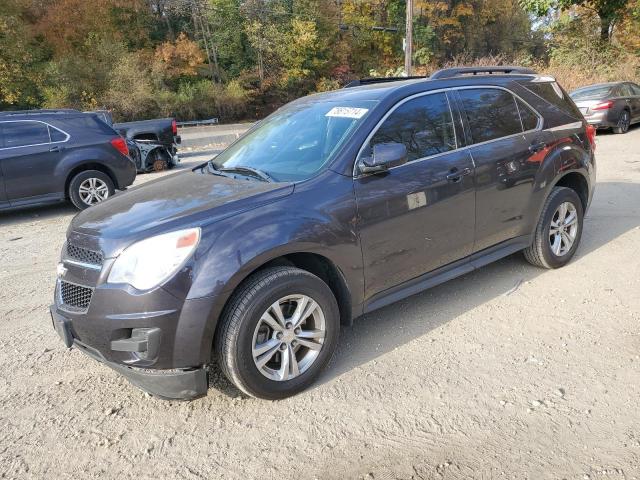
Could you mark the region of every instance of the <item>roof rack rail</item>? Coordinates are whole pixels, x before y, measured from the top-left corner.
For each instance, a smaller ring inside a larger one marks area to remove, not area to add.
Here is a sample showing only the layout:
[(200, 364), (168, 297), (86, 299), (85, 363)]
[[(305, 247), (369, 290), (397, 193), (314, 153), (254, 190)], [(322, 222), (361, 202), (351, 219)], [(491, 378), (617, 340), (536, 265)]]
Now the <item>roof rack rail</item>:
[(536, 74), (536, 72), (528, 68), (515, 66), (490, 66), (488, 67), (461, 67), (441, 69), (433, 73), (429, 78), (432, 80), (449, 78), (466, 75), (499, 74)]
[(0, 111), (0, 116), (21, 115), (51, 114), (66, 113), (82, 113), (78, 110), (74, 109), (34, 109), (32, 110), (24, 110), (4, 111)]
[(404, 77), (381, 77), (365, 78), (352, 81), (343, 88), (349, 88), (358, 86), (390, 82), (407, 80), (418, 79), (425, 79), (428, 77), (422, 76), (408, 76)]

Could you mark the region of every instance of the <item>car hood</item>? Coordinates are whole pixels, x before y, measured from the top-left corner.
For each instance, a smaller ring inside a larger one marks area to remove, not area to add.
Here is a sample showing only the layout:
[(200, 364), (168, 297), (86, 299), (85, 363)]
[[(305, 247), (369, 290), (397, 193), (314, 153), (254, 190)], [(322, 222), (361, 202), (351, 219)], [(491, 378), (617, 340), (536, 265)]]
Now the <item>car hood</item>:
[(292, 193), (294, 188), (293, 184), (281, 183), (271, 183), (254, 180), (237, 179), (206, 173), (196, 170), (168, 176), (152, 181), (116, 195), (103, 203), (91, 207), (79, 213), (73, 220), (69, 228), (69, 236), (83, 237), (78, 240), (88, 248), (86, 237), (94, 237), (98, 247), (107, 255), (126, 245), (143, 238), (181, 228), (196, 226), (203, 226), (246, 210), (255, 208)]

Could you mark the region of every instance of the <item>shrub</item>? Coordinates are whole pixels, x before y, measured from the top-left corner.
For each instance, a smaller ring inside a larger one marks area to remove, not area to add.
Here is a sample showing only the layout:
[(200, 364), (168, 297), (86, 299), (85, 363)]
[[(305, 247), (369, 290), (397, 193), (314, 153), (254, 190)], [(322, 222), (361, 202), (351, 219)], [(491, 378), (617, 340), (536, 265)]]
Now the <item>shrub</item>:
[(172, 116), (182, 120), (199, 119), (217, 117), (224, 121), (242, 119), (245, 115), (248, 96), (238, 82), (231, 82), (227, 85), (214, 84), (209, 80), (202, 80), (194, 82), (181, 83), (176, 93), (167, 89), (156, 92), (160, 116)]

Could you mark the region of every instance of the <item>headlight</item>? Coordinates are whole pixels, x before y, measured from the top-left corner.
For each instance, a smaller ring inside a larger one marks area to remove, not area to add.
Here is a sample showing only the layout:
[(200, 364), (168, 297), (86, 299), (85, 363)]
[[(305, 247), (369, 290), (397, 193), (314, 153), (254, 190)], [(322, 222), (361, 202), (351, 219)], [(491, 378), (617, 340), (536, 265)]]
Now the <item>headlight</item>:
[(140, 290), (147, 290), (159, 285), (168, 279), (181, 268), (197, 247), (200, 237), (200, 228), (192, 228), (155, 236), (138, 242), (125, 249), (116, 260), (111, 269), (108, 279), (108, 283), (126, 283)]

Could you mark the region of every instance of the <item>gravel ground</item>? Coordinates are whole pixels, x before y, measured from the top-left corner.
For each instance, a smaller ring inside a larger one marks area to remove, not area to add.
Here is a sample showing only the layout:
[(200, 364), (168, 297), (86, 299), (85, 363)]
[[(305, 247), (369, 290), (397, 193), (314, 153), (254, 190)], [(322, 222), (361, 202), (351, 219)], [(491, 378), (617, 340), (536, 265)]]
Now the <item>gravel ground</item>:
[[(4, 370), (0, 380), (0, 478), (66, 478), (305, 479), (452, 479), (459, 478), (640, 479), (640, 199), (640, 127), (625, 136), (606, 134), (598, 136), (598, 185), (577, 256), (571, 264), (557, 272), (535, 269), (518, 254), (357, 320), (352, 328), (344, 328), (338, 352), (321, 380), (311, 390), (285, 401), (269, 402), (244, 398), (218, 375), (208, 396), (192, 402), (165, 402), (144, 395), (111, 370), (73, 350), (65, 350), (52, 328), (47, 308), (51, 301), (57, 260), (67, 226), (74, 212), (70, 206), (58, 206), (0, 214), (0, 363)], [(157, 178), (157, 174), (141, 175), (138, 182)]]

